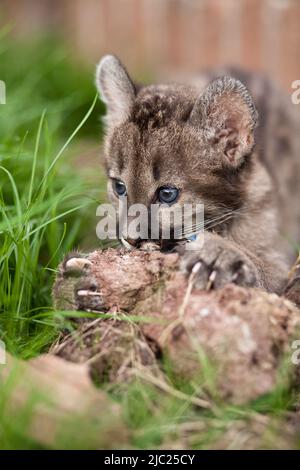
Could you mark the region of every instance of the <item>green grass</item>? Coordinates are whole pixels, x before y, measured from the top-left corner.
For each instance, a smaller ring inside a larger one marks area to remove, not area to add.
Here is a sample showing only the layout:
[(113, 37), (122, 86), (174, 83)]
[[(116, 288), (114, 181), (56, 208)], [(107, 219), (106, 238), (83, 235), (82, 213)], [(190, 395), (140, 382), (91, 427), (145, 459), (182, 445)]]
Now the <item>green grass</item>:
[[(100, 101), (96, 101), (92, 70), (72, 59), (65, 46), (49, 38), (28, 44), (12, 41), (4, 29), (0, 33), (0, 79), (5, 80), (7, 88), (7, 104), (0, 107), (0, 338), (5, 341), (8, 350), (17, 357), (28, 359), (46, 351), (62, 326), (69, 327), (68, 316), (52, 309), (51, 289), (57, 266), (65, 254), (73, 248), (90, 249), (100, 246), (95, 234), (95, 214), (97, 203), (104, 198), (105, 182), (100, 167), (98, 173), (93, 166), (89, 172), (83, 164), (82, 148), (97, 148), (101, 134), (100, 117), (104, 110)], [(275, 447), (283, 418), (295, 400), (283, 378), (275, 392), (247, 407), (229, 407), (220, 402), (216, 388), (213, 367), (199, 350), (203, 374), (199, 383), (182, 383), (175, 378), (166, 360), (165, 368), (175, 389), (183, 393), (182, 398), (178, 398), (138, 379), (129, 387), (121, 388), (121, 392), (110, 390), (113, 399), (121, 403), (124, 420), (130, 431), (129, 445), (135, 448), (175, 447), (209, 448), (221, 443), (228, 430), (243, 425), (246, 429), (248, 424), (266, 415), (270, 417), (265, 436), (261, 436), (260, 446)], [(30, 403), (11, 420), (4, 417), (11, 390), (0, 387), (0, 448), (41, 448), (27, 436), (27, 431), (34, 403)], [(60, 447), (89, 447), (89, 431), (93, 441), (96, 430), (91, 429), (75, 436), (66, 430), (61, 437)], [(194, 406), (189, 399), (203, 384), (207, 384), (215, 403), (211, 410), (205, 411)], [(81, 427), (74, 424), (73, 430)], [(285, 376), (285, 368), (281, 373)]]
[[(63, 47), (49, 40), (27, 45), (14, 43), (2, 32), (0, 44), (1, 79), (5, 80), (7, 88), (7, 104), (0, 107), (0, 127), (1, 131), (0, 152), (0, 207), (1, 211), (0, 226), (0, 286), (1, 332), (9, 348), (16, 353), (28, 357), (40, 351), (49, 341), (54, 329), (40, 327), (46, 320), (45, 310), (51, 305), (51, 285), (53, 274), (64, 253), (80, 243), (82, 229), (95, 210), (97, 202), (103, 192), (97, 191), (88, 183), (88, 179), (74, 169), (72, 154), (79, 137), (86, 137), (91, 115), (98, 104), (88, 72), (73, 64)], [(100, 125), (97, 132), (100, 138)], [(99, 182), (102, 177), (99, 170)]]

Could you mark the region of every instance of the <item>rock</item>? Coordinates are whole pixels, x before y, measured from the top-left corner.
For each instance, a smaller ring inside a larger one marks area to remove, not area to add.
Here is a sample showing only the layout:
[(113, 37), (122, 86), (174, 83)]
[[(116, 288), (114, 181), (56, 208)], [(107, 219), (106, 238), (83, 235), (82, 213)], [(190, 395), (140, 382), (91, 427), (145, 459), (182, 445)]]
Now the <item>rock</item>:
[[(184, 379), (198, 379), (198, 383), (204, 382), (212, 395), (236, 404), (245, 403), (271, 391), (277, 385), (278, 367), (285, 354), (291, 354), (290, 344), (300, 322), (299, 312), (290, 302), (275, 295), (252, 289), (243, 288), (233, 285), (229, 285), (219, 291), (199, 292), (191, 292), (183, 314), (178, 314), (179, 306), (183, 304), (184, 294), (180, 291), (177, 282), (166, 285), (162, 310), (150, 314), (160, 319), (162, 315), (168, 323), (164, 328), (160, 325), (150, 324), (142, 327), (144, 334), (156, 342), (172, 363), (174, 371)], [(210, 373), (210, 377), (205, 377)]]
[(37, 358), (27, 361), (22, 361), (7, 354), (7, 362), (5, 366), (0, 368), (0, 387), (9, 394), (9, 401), (2, 407), (1, 422), (8, 422), (16, 427), (26, 419), (26, 436), (44, 446), (51, 448), (64, 448), (67, 442), (68, 448), (109, 449), (124, 445), (128, 440), (129, 434), (122, 417), (120, 406), (113, 401), (104, 391), (97, 390), (90, 378), (89, 369), (86, 364), (73, 364), (51, 354), (42, 355)]
[(132, 370), (139, 365), (148, 369), (153, 374), (157, 376), (161, 374), (154, 352), (138, 327), (131, 322), (124, 316), (123, 321), (110, 318), (106, 320), (100, 319), (84, 323), (77, 329), (75, 333), (70, 334), (52, 348), (50, 352), (71, 362), (88, 364), (93, 378), (96, 383), (105, 383), (124, 384), (132, 379)]
[[(125, 312), (140, 317), (148, 317), (147, 322), (140, 322), (129, 348), (136, 352), (135, 342), (142, 340), (168, 359), (178, 378), (196, 381), (200, 390), (204, 390), (214, 398), (237, 404), (245, 403), (273, 390), (277, 383), (279, 365), (286, 354), (293, 354), (290, 345), (299, 330), (300, 312), (291, 302), (274, 294), (269, 294), (260, 290), (244, 288), (231, 284), (220, 290), (200, 291), (193, 288), (193, 274), (188, 280), (178, 270), (178, 254), (163, 254), (159, 252), (126, 251), (110, 249), (106, 251), (96, 251), (87, 256), (87, 264), (74, 275), (74, 266), (70, 272), (63, 263), (54, 287), (55, 306), (61, 308), (108, 312)], [(128, 327), (121, 323), (102, 320), (103, 336), (108, 329), (109, 343), (96, 341), (99, 352), (105, 351), (104, 357), (109, 357), (109, 348), (115, 349), (117, 343), (122, 346), (128, 335)], [(105, 361), (98, 365), (102, 379)], [(150, 367), (157, 369), (154, 359), (150, 359)], [(296, 376), (296, 366), (291, 364), (291, 372)], [(114, 372), (112, 378), (118, 376), (118, 372)]]

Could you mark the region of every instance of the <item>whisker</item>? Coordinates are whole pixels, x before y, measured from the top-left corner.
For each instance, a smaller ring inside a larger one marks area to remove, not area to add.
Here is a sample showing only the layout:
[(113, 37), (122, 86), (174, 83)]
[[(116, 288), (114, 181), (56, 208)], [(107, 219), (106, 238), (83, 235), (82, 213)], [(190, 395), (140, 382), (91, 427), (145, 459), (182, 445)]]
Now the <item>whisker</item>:
[[(227, 215), (232, 211), (229, 211), (224, 214), (222, 214), (212, 219), (208, 219), (207, 221), (204, 221), (204, 226), (205, 224), (205, 223), (221, 219), (222, 218), (226, 215)], [(189, 228), (189, 229), (193, 227), (193, 228), (196, 227), (201, 226), (203, 225), (203, 221), (200, 222), (196, 224), (192, 222), (188, 228)]]
[[(230, 210), (214, 218), (206, 220), (206, 221), (196, 224), (192, 224), (182, 233), (182, 237), (196, 235), (199, 230), (201, 229), (214, 227), (231, 219), (237, 215), (242, 213), (243, 212), (239, 209), (235, 209), (237, 210)], [(179, 230), (177, 230), (178, 234)]]
[(212, 223), (218, 221), (222, 222), (224, 218), (232, 214), (232, 211), (229, 211), (225, 213), (214, 218), (206, 220), (205, 222), (201, 221), (201, 222), (196, 224), (192, 223), (184, 232), (185, 235), (195, 231), (201, 228), (203, 228), (210, 225)]

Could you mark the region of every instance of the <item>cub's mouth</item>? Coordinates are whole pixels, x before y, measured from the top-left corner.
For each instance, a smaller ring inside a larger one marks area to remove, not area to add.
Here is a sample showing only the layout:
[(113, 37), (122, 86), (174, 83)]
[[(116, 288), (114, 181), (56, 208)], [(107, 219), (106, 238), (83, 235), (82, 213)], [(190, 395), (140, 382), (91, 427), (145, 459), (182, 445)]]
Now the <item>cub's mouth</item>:
[(146, 240), (140, 239), (136, 240), (128, 239), (121, 238), (120, 240), (124, 247), (129, 250), (133, 250), (136, 249), (144, 251), (153, 251), (172, 252), (181, 247), (183, 247), (188, 243), (196, 239), (196, 235), (191, 236), (193, 237), (188, 238), (174, 239)]

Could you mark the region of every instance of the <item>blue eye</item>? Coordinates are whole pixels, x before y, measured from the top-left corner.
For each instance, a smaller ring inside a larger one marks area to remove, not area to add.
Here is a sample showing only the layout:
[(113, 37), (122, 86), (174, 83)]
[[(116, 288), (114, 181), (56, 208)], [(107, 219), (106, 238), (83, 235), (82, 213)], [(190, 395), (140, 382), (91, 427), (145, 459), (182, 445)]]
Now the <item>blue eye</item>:
[(114, 191), (117, 196), (125, 196), (126, 194), (126, 187), (124, 183), (122, 181), (118, 180), (113, 180), (113, 187)]
[(158, 194), (159, 201), (163, 203), (169, 204), (175, 202), (178, 197), (179, 193), (179, 191), (177, 188), (169, 187), (165, 186), (160, 188)]

